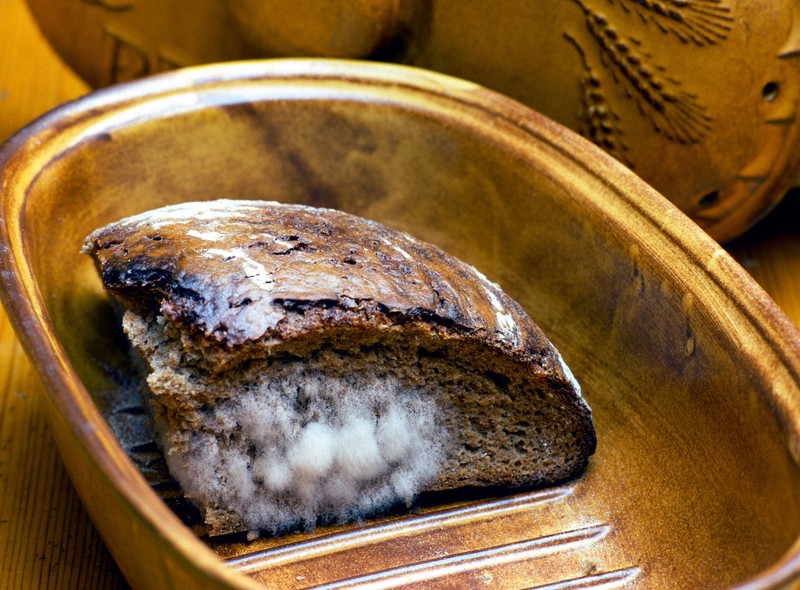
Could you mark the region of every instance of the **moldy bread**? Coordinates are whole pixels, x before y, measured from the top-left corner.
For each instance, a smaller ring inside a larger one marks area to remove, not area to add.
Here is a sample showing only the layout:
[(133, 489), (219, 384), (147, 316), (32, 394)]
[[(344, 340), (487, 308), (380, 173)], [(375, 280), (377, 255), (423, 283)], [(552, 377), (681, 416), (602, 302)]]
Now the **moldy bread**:
[(575, 476), (584, 468), (597, 443), (590, 410), (561, 356), (520, 306), (474, 268), (435, 247), (371, 221), (334, 210), (270, 202), (221, 200), (173, 205), (124, 219), (91, 233), (83, 249), (95, 258), (105, 286), (124, 307), (123, 327), (147, 365), (147, 382), (160, 442), (170, 469), (188, 498), (200, 508), (211, 535), (247, 530), (275, 533), (328, 520), (342, 521), (376, 514), (399, 502), (409, 503), (421, 492), (477, 487), (518, 488), (553, 484)]

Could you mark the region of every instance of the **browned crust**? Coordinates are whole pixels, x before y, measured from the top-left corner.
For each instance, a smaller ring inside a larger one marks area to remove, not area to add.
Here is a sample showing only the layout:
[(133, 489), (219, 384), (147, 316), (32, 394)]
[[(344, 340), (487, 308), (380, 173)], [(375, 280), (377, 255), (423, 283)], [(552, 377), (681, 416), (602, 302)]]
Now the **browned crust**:
[[(476, 270), (435, 247), (371, 221), (336, 211), (267, 202), (241, 201), (217, 201), (183, 210), (207, 212), (204, 219), (191, 214), (169, 223), (151, 215), (130, 218), (98, 230), (87, 238), (84, 250), (96, 256), (105, 287), (131, 305), (158, 305), (164, 316), (181, 327), (201, 349), (240, 353), (243, 347), (265, 351), (306, 333), (338, 327), (374, 329), (411, 325), (446, 337), (466, 338), (519, 359), (528, 359), (531, 370), (551, 372), (566, 380), (561, 363), (548, 340), (518, 304)], [(212, 218), (217, 210), (225, 218)]]

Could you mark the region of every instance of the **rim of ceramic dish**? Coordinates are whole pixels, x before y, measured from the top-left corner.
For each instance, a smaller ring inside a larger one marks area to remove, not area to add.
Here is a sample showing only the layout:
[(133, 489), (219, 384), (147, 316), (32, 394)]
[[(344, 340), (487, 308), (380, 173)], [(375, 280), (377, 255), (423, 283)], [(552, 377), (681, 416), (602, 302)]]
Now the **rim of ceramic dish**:
[[(703, 279), (728, 296), (727, 304), (743, 321), (742, 325), (757, 336), (758, 347), (748, 354), (772, 353), (781, 371), (764, 377), (775, 381), (774, 409), (786, 433), (793, 456), (800, 458), (800, 402), (796, 394), (800, 376), (800, 332), (754, 280), (714, 241), (678, 209), (623, 166), (582, 137), (509, 98), (467, 81), (409, 66), (343, 60), (302, 58), (233, 62), (192, 67), (98, 90), (54, 109), (22, 129), (0, 147), (0, 292), (14, 328), (30, 357), (56, 369), (45, 370), (36, 362), (48, 394), (88, 453), (124, 503), (140, 516), (152, 532), (168, 542), (184, 565), (231, 588), (262, 588), (260, 584), (228, 567), (169, 510), (129, 460), (75, 372), (54, 331), (31, 269), (24, 264), (20, 214), (26, 197), (20, 182), (53, 154), (89, 136), (134, 122), (208, 106), (265, 100), (335, 97), (347, 100), (380, 100), (404, 108), (423, 109), (526, 154), (533, 145), (546, 147), (544, 158), (566, 184), (571, 170), (594, 178), (616, 196), (612, 203), (595, 197), (576, 185), (576, 198), (590, 210), (633, 215), (637, 223), (617, 226), (632, 236), (657, 236), (669, 250), (697, 269)], [(736, 589), (747, 590), (776, 588), (800, 577), (800, 538), (779, 561)], [(499, 131), (492, 122), (502, 120), (504, 124)], [(93, 429), (81, 429), (85, 423), (97, 424)]]

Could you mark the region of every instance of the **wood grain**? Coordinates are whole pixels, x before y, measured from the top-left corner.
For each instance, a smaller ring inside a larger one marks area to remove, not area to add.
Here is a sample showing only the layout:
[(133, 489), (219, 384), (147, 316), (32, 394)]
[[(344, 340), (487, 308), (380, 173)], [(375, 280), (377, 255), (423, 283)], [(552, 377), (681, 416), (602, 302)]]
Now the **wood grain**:
[[(0, 588), (125, 588), (125, 583), (80, 504), (57, 454), (45, 417), (45, 393), (15, 336), (4, 311), (0, 310)], [(36, 28), (23, 0), (0, 0), (0, 141), (48, 109), (87, 92), (87, 86), (68, 70), (48, 46)], [(748, 234), (728, 246), (729, 250), (776, 301), (795, 323), (800, 323), (800, 230), (797, 221), (800, 216), (800, 195), (791, 194), (772, 214)]]
[(728, 244), (726, 248), (768, 293), (796, 324), (800, 324), (800, 189), (793, 189), (769, 215), (745, 235)]
[[(5, 311), (0, 311), (0, 589), (46, 588), (51, 589), (110, 589), (127, 587), (122, 577), (85, 512), (61, 462), (46, 420), (45, 393), (35, 372), (16, 338)], [(0, 0), (0, 139), (4, 140), (28, 122), (58, 104), (84, 94), (89, 89), (58, 58), (46, 43), (35, 26), (23, 0)]]

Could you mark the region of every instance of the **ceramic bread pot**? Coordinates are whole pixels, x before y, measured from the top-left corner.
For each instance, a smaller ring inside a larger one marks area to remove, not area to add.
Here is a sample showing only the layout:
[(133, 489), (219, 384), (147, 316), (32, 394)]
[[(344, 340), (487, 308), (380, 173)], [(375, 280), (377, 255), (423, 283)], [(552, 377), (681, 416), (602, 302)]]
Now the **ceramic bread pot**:
[[(410, 67), (346, 61), (303, 59), (243, 62), (185, 69), (101, 90), (58, 108), (19, 132), (0, 149), (0, 287), (9, 316), (47, 388), (50, 424), (65, 464), (90, 515), (132, 588), (474, 588), (663, 588), (788, 589), (800, 582), (800, 333), (744, 271), (700, 228), (628, 169), (577, 134), (510, 99), (472, 83)], [(100, 225), (162, 205), (219, 198), (276, 200), (332, 207), (374, 219), (433, 243), (472, 264), (519, 301), (560, 350), (593, 410), (598, 446), (585, 472), (566, 484), (543, 489), (425, 498), (411, 509), (358, 523), (253, 540), (241, 534), (208, 539), (192, 525), (131, 393), (138, 385), (118, 321), (90, 258), (80, 252), (85, 236)]]
[(800, 168), (797, 111), (800, 92), (798, 6), (793, 0), (567, 0), (559, 2), (481, 2), (473, 0), (382, 0), (378, 1), (262, 0), (28, 0), (32, 13), (52, 45), (81, 76), (98, 87), (186, 65), (258, 57), (316, 56), (381, 60), (419, 66), (471, 80), (515, 98), (585, 136), (625, 164), (683, 210), (719, 242), (740, 235), (771, 210), (793, 184)]

